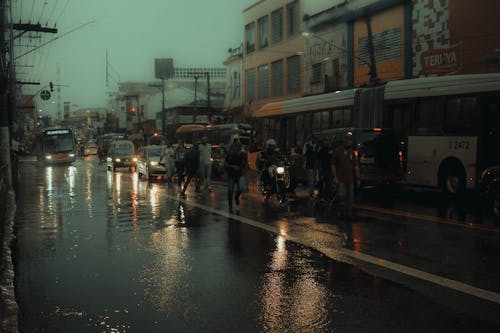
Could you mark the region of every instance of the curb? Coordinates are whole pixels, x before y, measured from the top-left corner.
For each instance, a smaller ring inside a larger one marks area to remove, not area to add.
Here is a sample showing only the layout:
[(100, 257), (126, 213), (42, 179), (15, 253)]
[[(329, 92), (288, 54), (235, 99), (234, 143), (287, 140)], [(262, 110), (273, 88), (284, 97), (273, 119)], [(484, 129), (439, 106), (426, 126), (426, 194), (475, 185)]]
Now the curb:
[(14, 280), (15, 276), (14, 268), (12, 258), (12, 253), (11, 246), (14, 239), (14, 221), (16, 210), (15, 195), (15, 191), (9, 191), (6, 196), (5, 217), (3, 224), (3, 236), (1, 240), (0, 256), (0, 266), (1, 270), (0, 275), (0, 331), (5, 332), (18, 333), (18, 305), (15, 298)]

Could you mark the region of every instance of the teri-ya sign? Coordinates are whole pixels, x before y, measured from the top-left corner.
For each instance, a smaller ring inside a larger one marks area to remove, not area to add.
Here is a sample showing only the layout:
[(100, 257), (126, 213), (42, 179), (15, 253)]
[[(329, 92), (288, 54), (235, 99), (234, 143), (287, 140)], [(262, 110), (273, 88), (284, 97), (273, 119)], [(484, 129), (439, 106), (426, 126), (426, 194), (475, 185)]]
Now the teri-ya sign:
[(462, 68), (463, 60), (463, 46), (461, 42), (451, 47), (447, 48), (430, 49), (422, 53), (420, 57), (421, 67), (421, 74), (449, 74), (457, 72)]

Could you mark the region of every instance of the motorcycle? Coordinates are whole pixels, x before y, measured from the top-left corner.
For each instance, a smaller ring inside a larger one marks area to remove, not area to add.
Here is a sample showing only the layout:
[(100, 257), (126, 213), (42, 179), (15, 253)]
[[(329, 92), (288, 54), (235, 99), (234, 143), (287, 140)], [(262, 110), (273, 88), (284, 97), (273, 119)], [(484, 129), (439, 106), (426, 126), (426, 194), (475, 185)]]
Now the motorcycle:
[(280, 204), (280, 205), (284, 204), (287, 200), (287, 193), (291, 188), (291, 179), (290, 170), (291, 164), (286, 160), (280, 160), (269, 166), (264, 168), (262, 171), (260, 189), (264, 196), (264, 199), (267, 200), (271, 195), (275, 193)]

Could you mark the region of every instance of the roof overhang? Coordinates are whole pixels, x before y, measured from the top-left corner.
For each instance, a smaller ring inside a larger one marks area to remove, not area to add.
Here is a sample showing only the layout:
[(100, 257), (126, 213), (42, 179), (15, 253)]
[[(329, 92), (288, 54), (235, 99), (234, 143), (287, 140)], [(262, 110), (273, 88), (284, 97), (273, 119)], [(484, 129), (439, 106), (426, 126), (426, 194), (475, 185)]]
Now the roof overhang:
[(356, 89), (350, 89), (341, 91), (304, 97), (266, 104), (259, 109), (253, 112), (252, 116), (257, 118), (264, 117), (269, 117), (300, 113), (315, 110), (329, 110), (352, 106), (353, 105), (356, 92)]

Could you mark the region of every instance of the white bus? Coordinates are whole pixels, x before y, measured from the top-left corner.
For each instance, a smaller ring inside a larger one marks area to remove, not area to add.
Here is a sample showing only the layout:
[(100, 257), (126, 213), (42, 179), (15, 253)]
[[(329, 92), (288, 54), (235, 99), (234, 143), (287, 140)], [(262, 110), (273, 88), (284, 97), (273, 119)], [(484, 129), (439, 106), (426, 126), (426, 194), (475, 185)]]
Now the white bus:
[(386, 83), (384, 97), (384, 124), (394, 129), (395, 134), (405, 148), (406, 171), (404, 181), (409, 184), (439, 188), (448, 193), (456, 193), (469, 189), (475, 189), (481, 174), (488, 166), (500, 164), (500, 74), (473, 74), (423, 78), (395, 81)]
[(371, 88), (359, 88), (271, 103), (265, 105), (253, 114), (257, 136), (263, 143), (267, 137), (274, 137), (285, 152), (292, 146), (301, 146), (309, 134), (334, 128), (348, 127), (355, 128), (384, 128), (392, 131), (402, 154), (402, 173), (401, 182), (411, 185), (440, 188), (446, 192), (453, 193), (475, 189), (482, 173), (490, 165), (500, 165), (500, 74), (470, 74), (400, 80), (389, 82), (383, 86)]

